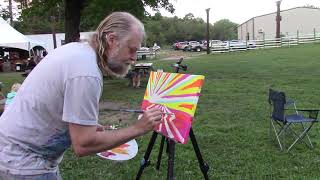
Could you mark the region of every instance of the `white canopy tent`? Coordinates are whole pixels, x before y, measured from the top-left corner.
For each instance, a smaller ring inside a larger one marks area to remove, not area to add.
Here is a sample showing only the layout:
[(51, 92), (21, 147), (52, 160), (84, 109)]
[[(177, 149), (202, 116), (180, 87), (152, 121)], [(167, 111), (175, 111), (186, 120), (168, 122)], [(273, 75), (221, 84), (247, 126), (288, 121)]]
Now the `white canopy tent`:
[(37, 46), (44, 46), (44, 43), (39, 42), (31, 39), (27, 37), (21, 33), (16, 30), (8, 24), (5, 20), (0, 17), (0, 47), (6, 47), (22, 49), (29, 51), (34, 47)]

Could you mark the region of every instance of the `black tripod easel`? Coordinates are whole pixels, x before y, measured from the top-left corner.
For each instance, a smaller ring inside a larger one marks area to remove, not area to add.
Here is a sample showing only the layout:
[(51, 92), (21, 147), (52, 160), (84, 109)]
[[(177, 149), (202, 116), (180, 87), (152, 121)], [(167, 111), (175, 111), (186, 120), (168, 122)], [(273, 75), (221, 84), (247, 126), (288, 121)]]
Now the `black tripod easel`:
[[(175, 144), (176, 144), (173, 140), (169, 139), (164, 136), (162, 136), (159, 152), (157, 162), (156, 169), (159, 170), (160, 168), (162, 154), (165, 140), (166, 140), (167, 144), (167, 149), (166, 151), (168, 155), (167, 179), (168, 180), (173, 180), (174, 178), (174, 164)], [(200, 168), (203, 174), (205, 180), (208, 180), (208, 173), (209, 167), (207, 163), (205, 163), (203, 159), (198, 145), (192, 128), (191, 127), (189, 134), (190, 139), (192, 143)], [(144, 156), (141, 162), (139, 170), (136, 177), (136, 180), (139, 180), (145, 167), (146, 167), (151, 164), (149, 158), (155, 142), (158, 134), (157, 132), (153, 132), (146, 151)], [(187, 66), (181, 64), (183, 60), (181, 57), (177, 63), (172, 66), (175, 67), (175, 72), (178, 73), (180, 69), (184, 70), (185, 71), (187, 70)]]

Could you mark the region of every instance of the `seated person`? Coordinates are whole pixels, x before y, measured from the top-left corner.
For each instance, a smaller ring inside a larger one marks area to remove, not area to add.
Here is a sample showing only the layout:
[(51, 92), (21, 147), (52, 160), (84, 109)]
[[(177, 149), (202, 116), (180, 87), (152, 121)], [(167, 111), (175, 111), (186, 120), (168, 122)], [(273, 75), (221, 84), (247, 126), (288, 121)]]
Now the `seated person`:
[(22, 76), (27, 77), (28, 75), (33, 69), (36, 65), (36, 64), (33, 59), (32, 57), (31, 59), (27, 61), (25, 71), (26, 72), (22, 74)]
[(0, 115), (1, 115), (4, 109), (4, 107), (5, 97), (2, 91), (3, 85), (0, 81)]
[(11, 88), (11, 92), (7, 94), (7, 98), (5, 104), (5, 108), (3, 109), (7, 109), (10, 104), (11, 104), (13, 100), (16, 95), (17, 92), (21, 85), (20, 83), (14, 83)]
[(26, 69), (31, 71), (36, 65), (35, 61), (34, 61), (32, 57), (31, 59), (27, 61)]
[(3, 85), (2, 81), (1, 83), (0, 81), (0, 100), (4, 99), (5, 97), (2, 91)]

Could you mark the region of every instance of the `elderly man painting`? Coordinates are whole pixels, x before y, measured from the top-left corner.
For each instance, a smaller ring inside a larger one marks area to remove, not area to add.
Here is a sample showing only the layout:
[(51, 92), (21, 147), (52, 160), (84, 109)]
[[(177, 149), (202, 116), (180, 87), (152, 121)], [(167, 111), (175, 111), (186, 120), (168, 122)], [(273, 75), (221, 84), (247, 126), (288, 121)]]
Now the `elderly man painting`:
[(3, 113), (0, 119), (0, 179), (61, 179), (58, 166), (66, 149), (72, 145), (74, 153), (78, 156), (85, 156), (110, 149), (152, 130), (160, 121), (162, 115), (160, 110), (152, 109), (144, 112), (143, 117), (130, 127), (112, 131), (103, 131), (97, 122), (98, 118), (99, 100), (102, 93), (103, 80), (102, 75), (117, 76), (122, 76), (126, 74), (130, 65), (136, 61), (136, 52), (139, 48), (145, 34), (143, 24), (131, 14), (123, 12), (116, 12), (103, 19), (89, 43), (70, 43), (57, 49), (45, 57), (33, 70), (25, 80), (11, 105), (13, 107)]

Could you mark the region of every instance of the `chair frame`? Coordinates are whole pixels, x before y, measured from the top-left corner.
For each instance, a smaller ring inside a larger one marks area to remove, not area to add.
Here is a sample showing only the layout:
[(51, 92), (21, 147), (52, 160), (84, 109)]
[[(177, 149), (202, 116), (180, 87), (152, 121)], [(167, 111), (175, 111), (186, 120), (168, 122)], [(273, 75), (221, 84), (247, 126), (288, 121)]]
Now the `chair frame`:
[[(284, 92), (276, 91), (272, 89), (269, 89), (269, 97), (268, 101), (270, 105), (270, 125), (269, 132), (270, 138), (273, 130), (276, 136), (280, 149), (283, 150), (285, 149), (285, 134), (287, 130), (294, 136), (294, 140), (290, 146), (286, 150), (288, 153), (295, 144), (301, 140), (308, 146), (313, 149), (313, 145), (308, 134), (309, 130), (311, 129), (315, 122), (318, 122), (317, 118), (319, 110), (311, 109), (298, 109), (296, 106), (295, 101), (289, 99), (287, 100)], [(301, 119), (297, 121), (288, 121), (287, 117), (290, 116), (284, 111), (291, 110), (295, 111), (295, 114), (291, 116), (299, 117)], [(290, 127), (295, 124), (300, 124), (302, 127), (302, 132), (298, 133)], [(309, 112), (309, 117), (305, 117), (301, 114), (299, 114), (300, 110), (302, 112)], [(276, 94), (281, 102), (275, 106), (275, 96)], [(279, 114), (282, 115), (277, 117), (277, 113), (276, 111), (280, 110)], [(280, 137), (283, 136), (284, 140), (281, 142)], [(308, 123), (308, 126), (304, 126), (304, 123)], [(293, 106), (293, 109), (289, 109), (290, 106)], [(276, 107), (276, 106), (280, 104), (280, 107)], [(306, 137), (306, 139), (303, 138)]]

